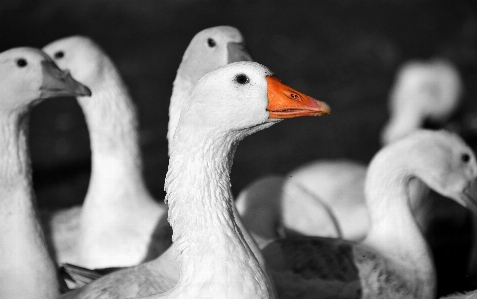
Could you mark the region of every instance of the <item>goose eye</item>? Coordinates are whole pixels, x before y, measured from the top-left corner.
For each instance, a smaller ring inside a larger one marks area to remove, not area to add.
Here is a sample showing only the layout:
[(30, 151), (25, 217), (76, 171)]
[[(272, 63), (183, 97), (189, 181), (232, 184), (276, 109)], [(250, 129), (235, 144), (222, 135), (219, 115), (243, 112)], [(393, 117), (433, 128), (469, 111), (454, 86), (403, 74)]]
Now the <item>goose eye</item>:
[(470, 161), (470, 155), (466, 153), (462, 154), (461, 158), (462, 162), (466, 163)]
[(21, 58), (16, 61), (16, 62), (19, 67), (25, 67), (27, 65), (27, 61), (25, 59)]
[(64, 57), (64, 53), (63, 51), (59, 51), (55, 53), (54, 56), (55, 59), (59, 59)]
[(240, 74), (235, 77), (235, 81), (240, 84), (244, 85), (248, 83), (249, 83), (249, 78), (244, 74)]
[(211, 47), (211, 48), (216, 46), (216, 44), (215, 40), (211, 39), (213, 38), (208, 38), (207, 42), (209, 47)]

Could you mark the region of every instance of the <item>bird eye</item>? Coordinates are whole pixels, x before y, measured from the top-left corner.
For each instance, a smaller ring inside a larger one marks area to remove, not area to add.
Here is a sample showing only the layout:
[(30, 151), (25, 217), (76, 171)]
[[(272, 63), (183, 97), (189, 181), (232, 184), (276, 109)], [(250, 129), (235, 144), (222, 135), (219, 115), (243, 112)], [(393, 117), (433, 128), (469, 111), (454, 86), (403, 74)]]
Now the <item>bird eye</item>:
[(55, 53), (54, 56), (55, 59), (59, 59), (64, 57), (64, 53), (63, 51), (59, 51)]
[(244, 74), (240, 74), (235, 77), (235, 81), (240, 84), (244, 85), (248, 83), (249, 83), (249, 78)]
[(210, 38), (208, 38), (207, 42), (209, 47), (211, 47), (211, 48), (216, 46), (216, 43), (214, 39)]
[(470, 156), (468, 153), (463, 153), (465, 154), (462, 154), (461, 158), (462, 162), (466, 163), (469, 162), (471, 157)]
[(19, 67), (25, 67), (27, 65), (27, 61), (25, 59), (21, 58), (16, 61), (16, 62)]

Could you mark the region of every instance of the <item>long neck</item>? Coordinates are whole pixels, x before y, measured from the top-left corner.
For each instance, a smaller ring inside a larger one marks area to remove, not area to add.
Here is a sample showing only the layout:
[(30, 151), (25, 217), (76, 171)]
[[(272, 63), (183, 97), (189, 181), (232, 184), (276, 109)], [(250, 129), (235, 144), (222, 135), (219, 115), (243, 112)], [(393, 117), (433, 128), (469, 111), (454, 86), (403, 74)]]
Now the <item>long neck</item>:
[(7, 115), (2, 114), (0, 118), (0, 218), (3, 222), (0, 226), (0, 235), (2, 239), (0, 243), (0, 298), (55, 298), (59, 293), (59, 285), (56, 274), (56, 268), (48, 252), (42, 229), (38, 221), (36, 207), (31, 182), (31, 172), (26, 137), (27, 117), (25, 112), (20, 116), (16, 113)]
[[(408, 185), (409, 181), (414, 175), (413, 166), (406, 166), (406, 162), (399, 159), (394, 152), (389, 151), (374, 159), (368, 171), (366, 186), (366, 196), (371, 222), (371, 227), (368, 237), (364, 240), (364, 244), (368, 245), (384, 255), (396, 265), (414, 270), (414, 275), (408, 279), (418, 280), (428, 286), (435, 286), (435, 272), (429, 249), (416, 223), (411, 210), (411, 206), (419, 206), (424, 198), (420, 196), (410, 197)], [(379, 165), (385, 165), (384, 172), (382, 167), (375, 167)], [(384, 160), (393, 162), (384, 163)], [(389, 155), (393, 155), (392, 159)], [(428, 288), (433, 290), (436, 288)]]
[[(139, 195), (148, 194), (142, 178), (142, 165), (138, 143), (138, 126), (135, 107), (122, 81), (114, 69), (110, 69), (98, 85), (93, 88), (93, 97), (78, 99), (86, 118), (90, 136), (92, 160), (92, 171), (86, 202), (90, 198), (101, 198), (101, 203), (110, 206), (111, 201), (125, 200), (132, 197), (139, 198), (149, 198)], [(119, 193), (130, 194), (130, 196), (110, 196)], [(109, 196), (100, 196), (105, 193)]]
[(181, 68), (180, 68), (173, 84), (173, 88), (172, 95), (170, 100), (168, 130), (167, 135), (169, 156), (170, 156), (172, 147), (172, 142), (175, 131), (179, 122), (181, 108), (183, 102), (186, 98), (192, 89), (194, 84), (193, 78), (191, 78), (184, 73)]
[(422, 113), (422, 109), (419, 105), (419, 101), (416, 101), (416, 105), (403, 105), (394, 108), (389, 120), (384, 129), (382, 135), (383, 143), (387, 144), (392, 142), (412, 132), (421, 127), (424, 121), (424, 116)]
[(206, 137), (195, 134), (184, 134), (177, 132), (166, 181), (167, 201), (169, 205), (169, 219), (174, 233), (173, 238), (182, 261), (181, 266), (181, 278), (176, 288), (182, 292), (189, 292), (184, 286), (193, 286), (190, 292), (215, 292), (215, 298), (239, 298), (235, 296), (240, 293), (240, 298), (270, 298), (272, 293), (269, 283), (256, 258), (248, 246), (240, 229), (235, 222), (232, 206), (232, 197), (229, 178), (235, 146), (236, 137), (224, 136), (214, 139), (210, 134)]

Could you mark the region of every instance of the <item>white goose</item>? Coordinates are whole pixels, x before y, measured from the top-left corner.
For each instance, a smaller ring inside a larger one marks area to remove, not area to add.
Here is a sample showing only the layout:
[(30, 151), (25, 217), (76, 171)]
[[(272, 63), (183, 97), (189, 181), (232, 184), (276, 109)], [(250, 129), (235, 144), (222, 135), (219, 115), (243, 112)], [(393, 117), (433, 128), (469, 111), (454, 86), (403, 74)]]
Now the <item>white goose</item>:
[(316, 294), (320, 294), (322, 298), (434, 298), (436, 294), (436, 285), (435, 272), (429, 250), (411, 212), (411, 200), (426, 200), (421, 197), (410, 199), (408, 182), (415, 176), (435, 191), (452, 199), (464, 206), (469, 207), (477, 204), (468, 197), (471, 187), (476, 188), (477, 164), (473, 152), (457, 135), (442, 131), (430, 131), (422, 130), (404, 137), (379, 151), (370, 163), (366, 178), (365, 194), (371, 218), (371, 226), (368, 236), (360, 244), (344, 240), (315, 237), (276, 240), (262, 251), (272, 274), (280, 298), (297, 298), (297, 293), (302, 298), (316, 298)]
[[(85, 100), (78, 97), (79, 103), (85, 115), (90, 134), (92, 158), (92, 172), (88, 191), (83, 206), (64, 211), (55, 215), (50, 222), (53, 243), (57, 253), (57, 260), (61, 263), (72, 263), (91, 268), (99, 268), (136, 265), (142, 262), (157, 257), (171, 245), (171, 229), (165, 218), (167, 207), (153, 199), (147, 190), (142, 177), (142, 164), (138, 142), (137, 119), (134, 105), (119, 74), (108, 56), (92, 41), (85, 37), (76, 36), (59, 40), (47, 45), (44, 49), (58, 64), (61, 68), (69, 69), (75, 78), (89, 85), (93, 91), (93, 98)], [(192, 40), (185, 53), (177, 74), (171, 99), (168, 138), (171, 138), (178, 119), (182, 102), (192, 87), (202, 75), (211, 70), (231, 62), (250, 59), (243, 47), (243, 39), (239, 31), (233, 27), (221, 26), (200, 31)]]
[(162, 277), (155, 261), (112, 273), (93, 282), (82, 289), (67, 294), (62, 298), (123, 298), (151, 295), (162, 298), (274, 298), (272, 288), (246, 240), (247, 231), (239, 228), (234, 217), (232, 197), (229, 178), (235, 149), (241, 139), (248, 135), (272, 125), (282, 118), (319, 115), (330, 113), (329, 107), (283, 84), (264, 66), (250, 61), (231, 64), (210, 72), (199, 81), (184, 104), (181, 113), (180, 121), (175, 134), (166, 181), (167, 201), (169, 207), (169, 220), (173, 229), (174, 246), (180, 267), (180, 278), (174, 288), (161, 286)]
[(424, 125), (424, 121), (428, 120), (443, 124), (448, 120), (458, 107), (461, 101), (461, 97), (463, 90), (463, 83), (459, 73), (455, 66), (450, 62), (442, 58), (427, 61), (411, 61), (404, 64), (398, 72), (397, 77), (388, 100), (390, 117), (381, 134), (381, 140), (383, 144), (388, 144), (420, 128)]
[(51, 299), (59, 294), (59, 283), (56, 273), (56, 267), (48, 252), (41, 226), (37, 218), (36, 204), (32, 188), (30, 161), (27, 143), (28, 110), (39, 100), (54, 97), (64, 96), (91, 95), (90, 91), (84, 86), (73, 80), (70, 75), (62, 71), (41, 51), (29, 48), (16, 48), (0, 53), (0, 199), (0, 218), (2, 223), (0, 227), (0, 298), (11, 299), (15, 298), (30, 299)]
[[(297, 232), (304, 235), (339, 237), (349, 240), (358, 241), (365, 237), (369, 229), (369, 215), (364, 196), (364, 181), (367, 165), (347, 160), (319, 160), (300, 167), (287, 174), (281, 182), (276, 179), (273, 185), (269, 183), (274, 178), (264, 178), (255, 182), (239, 194), (236, 202), (239, 213), (243, 216), (246, 227), (253, 233), (259, 232), (258, 235), (265, 239), (277, 237), (276, 228), (284, 228), (286, 232)], [(425, 119), (443, 122), (454, 112), (460, 102), (463, 84), (458, 72), (452, 64), (442, 59), (436, 59), (428, 62), (412, 61), (403, 65), (399, 71), (389, 98), (390, 120), (383, 130), (382, 137), (384, 144), (395, 140), (421, 127)], [(417, 219), (420, 227), (426, 230), (428, 223), (428, 206), (417, 206), (412, 209), (418, 215)], [(428, 190), (421, 183), (414, 184), (410, 189), (414, 196), (425, 196)], [(273, 205), (278, 214), (272, 215), (258, 212)], [(264, 217), (268, 217), (272, 221), (264, 222)], [(261, 223), (261, 227), (256, 226), (257, 221)]]

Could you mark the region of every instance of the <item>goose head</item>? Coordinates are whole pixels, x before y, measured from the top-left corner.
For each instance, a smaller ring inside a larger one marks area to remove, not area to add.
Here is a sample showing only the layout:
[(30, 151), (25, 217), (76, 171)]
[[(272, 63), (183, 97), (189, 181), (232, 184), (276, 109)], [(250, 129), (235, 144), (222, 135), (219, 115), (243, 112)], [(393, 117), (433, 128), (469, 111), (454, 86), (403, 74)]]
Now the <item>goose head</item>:
[(105, 81), (104, 78), (106, 74), (109, 70), (113, 70), (115, 74), (113, 65), (109, 58), (105, 55), (103, 50), (93, 41), (90, 38), (82, 36), (72, 36), (57, 40), (45, 46), (42, 50), (53, 59), (58, 66), (62, 69), (70, 71), (73, 77), (77, 80), (89, 86), (94, 90), (96, 90), (98, 85)]
[(189, 132), (202, 132), (224, 134), (235, 132), (245, 136), (274, 124), (282, 119), (304, 116), (317, 116), (332, 113), (328, 105), (304, 94), (282, 83), (266, 66), (253, 62), (235, 62), (210, 72), (201, 78), (184, 103), (179, 125), (183, 129), (188, 127)]
[(442, 59), (434, 59), (430, 61), (411, 61), (404, 64), (399, 70), (389, 98), (389, 107), (390, 117), (381, 134), (381, 140), (382, 144), (388, 144), (418, 129), (423, 126), (425, 120), (429, 120), (439, 123), (446, 122), (458, 107), (460, 103), (463, 88), (462, 80), (456, 67), (449, 61)]
[(87, 87), (74, 80), (69, 73), (60, 70), (52, 60), (40, 50), (29, 48), (14, 48), (0, 53), (0, 93), (3, 97), (0, 103), (2, 110), (20, 110), (39, 100), (53, 97), (70, 96), (90, 96), (91, 92)]
[(475, 190), (477, 175), (477, 164), (475, 156), (473, 152), (467, 144), (456, 134), (445, 131), (418, 130), (407, 137), (396, 141), (396, 146), (409, 144), (413, 143), (419, 146), (410, 146), (407, 152), (410, 156), (414, 154), (419, 155), (419, 159), (415, 159), (415, 174), (427, 185), (432, 189), (441, 194), (454, 200), (463, 206), (473, 210), (477, 205), (475, 201), (477, 194)]
[(245, 48), (245, 43), (240, 31), (233, 27), (227, 26), (219, 26), (208, 28), (201, 31), (194, 36), (185, 52), (177, 74), (195, 83), (206, 73), (217, 68), (230, 63), (242, 61), (252, 61), (251, 57)]

